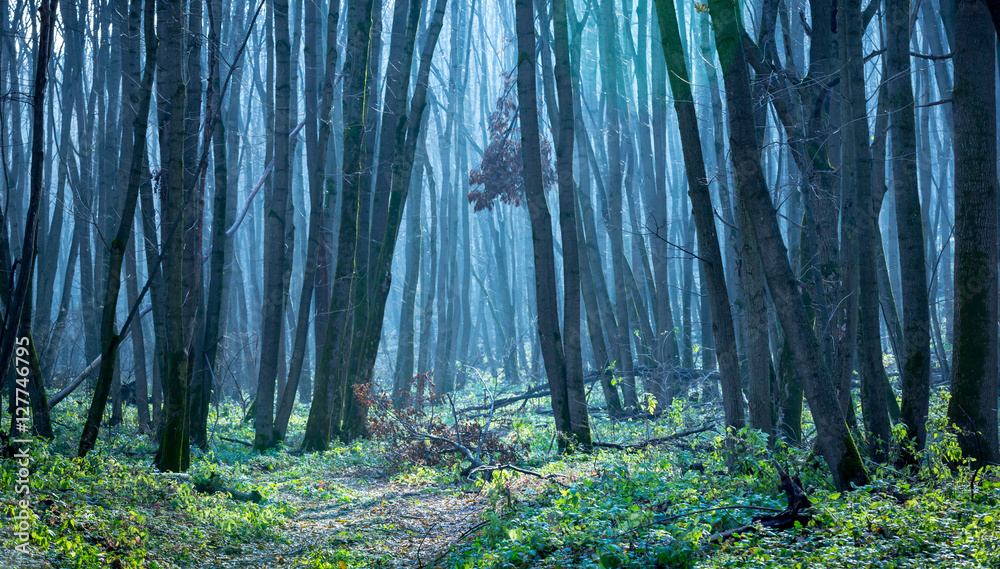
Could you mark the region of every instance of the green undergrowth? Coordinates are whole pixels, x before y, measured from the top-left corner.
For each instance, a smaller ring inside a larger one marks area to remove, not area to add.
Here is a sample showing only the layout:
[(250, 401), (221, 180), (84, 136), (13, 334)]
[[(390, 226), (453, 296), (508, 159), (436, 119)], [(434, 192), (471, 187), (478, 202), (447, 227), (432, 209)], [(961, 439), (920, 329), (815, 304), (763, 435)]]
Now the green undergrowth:
[[(809, 446), (797, 447), (769, 441), (763, 433), (746, 429), (727, 441), (721, 433), (700, 434), (673, 445), (654, 446), (637, 452), (601, 451), (592, 456), (575, 456), (549, 463), (545, 470), (580, 473), (572, 485), (550, 484), (536, 496), (518, 496), (515, 476), (507, 473), (481, 486), (495, 503), (480, 527), (455, 545), (439, 566), (453, 568), (603, 568), (854, 567), (1000, 567), (1000, 470), (992, 467), (974, 472), (960, 461), (957, 442), (945, 429), (946, 394), (936, 395), (929, 425), (929, 439), (920, 470), (906, 473), (869, 463), (873, 483), (848, 493), (836, 492), (825, 467)], [(752, 523), (753, 516), (785, 509), (785, 496), (778, 490), (779, 468), (799, 477), (812, 500), (811, 521), (781, 532)], [(672, 409), (667, 416), (671, 426), (655, 425), (645, 436), (662, 436), (661, 431), (684, 431), (692, 409)], [(718, 540), (721, 533), (741, 527), (736, 537)], [(643, 431), (644, 424), (618, 426), (622, 430)]]
[[(322, 454), (297, 454), (294, 434), (286, 447), (261, 454), (228, 439), (252, 442), (253, 434), (237, 405), (219, 407), (209, 419), (214, 441), (209, 451), (193, 450), (188, 478), (159, 473), (151, 466), (156, 443), (134, 429), (134, 408), (127, 409), (125, 425), (103, 429), (99, 444), (85, 460), (74, 455), (86, 405), (71, 399), (57, 408), (56, 439), (31, 445), (31, 537), (28, 557), (13, 552), (16, 466), (12, 460), (0, 460), (1, 566), (76, 567), (306, 567), (343, 569), (349, 567), (536, 568), (896, 567), (1000, 567), (1000, 470), (989, 468), (974, 472), (961, 463), (955, 439), (945, 427), (946, 394), (934, 396), (927, 446), (918, 471), (903, 472), (869, 463), (873, 484), (850, 492), (835, 492), (823, 461), (812, 452), (812, 441), (791, 447), (750, 429), (726, 436), (717, 404), (676, 400), (659, 419), (612, 422), (598, 412), (592, 417), (595, 440), (625, 445), (713, 425), (712, 429), (634, 451), (603, 448), (591, 453), (556, 454), (547, 399), (509, 409), (502, 440), (521, 445), (517, 465), (547, 478), (507, 470), (495, 472), (491, 480), (465, 481), (459, 471), (468, 464), (456, 453), (446, 453), (438, 464), (402, 464), (383, 440), (341, 444)], [(782, 532), (752, 525), (753, 516), (781, 511), (787, 503), (778, 487), (781, 470), (799, 476), (812, 501), (812, 521)], [(191, 483), (221, 476), (227, 486), (245, 492), (257, 489), (265, 499), (259, 504), (235, 502), (223, 494), (196, 494)], [(308, 408), (298, 407), (289, 433), (302, 433)], [(711, 537), (747, 525), (749, 529), (715, 544)], [(448, 403), (430, 411), (451, 416)], [(815, 436), (807, 412), (803, 432)], [(457, 406), (480, 402), (469, 394)]]
[[(31, 520), (29, 557), (11, 551), (16, 543), (11, 529), (19, 496), (14, 494), (18, 467), (13, 460), (0, 459), (0, 506), (3, 515), (0, 536), (6, 557), (0, 557), (0, 567), (9, 562), (58, 567), (200, 567), (205, 560), (221, 555), (237, 555), (250, 544), (280, 544), (286, 541), (281, 530), (296, 511), (296, 499), (339, 504), (351, 501), (351, 490), (325, 481), (331, 470), (352, 468), (372, 463), (375, 455), (360, 444), (342, 446), (322, 455), (293, 456), (280, 450), (259, 454), (244, 445), (223, 441), (219, 436), (252, 442), (252, 428), (239, 422), (240, 410), (237, 406), (222, 407), (211, 451), (192, 448), (191, 465), (187, 475), (160, 473), (152, 466), (157, 443), (133, 428), (104, 426), (98, 446), (84, 459), (76, 458), (75, 447), (86, 409), (71, 399), (58, 408), (55, 440), (47, 442), (37, 441), (29, 446)], [(221, 476), (228, 488), (244, 492), (258, 490), (265, 499), (259, 504), (233, 501), (223, 492), (210, 495), (195, 492), (193, 483), (206, 481), (214, 475)], [(134, 408), (126, 409), (125, 425), (136, 425)], [(300, 408), (296, 421), (303, 422), (305, 410)], [(209, 421), (217, 419), (215, 409)]]

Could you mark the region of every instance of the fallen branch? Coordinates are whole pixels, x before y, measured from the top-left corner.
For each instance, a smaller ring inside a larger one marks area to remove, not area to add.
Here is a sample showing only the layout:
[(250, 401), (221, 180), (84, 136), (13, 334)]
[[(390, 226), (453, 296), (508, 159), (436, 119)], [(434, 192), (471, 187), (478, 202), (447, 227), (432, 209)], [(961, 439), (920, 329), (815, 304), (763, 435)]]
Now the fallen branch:
[(509, 397), (500, 399), (490, 404), (473, 406), (462, 409), (463, 414), (473, 411), (488, 411), (523, 401), (538, 398), (550, 396), (551, 393), (546, 385), (538, 385), (530, 389), (522, 395)]
[(716, 429), (714, 424), (709, 424), (700, 428), (679, 433), (674, 434), (669, 436), (650, 439), (641, 443), (628, 444), (624, 444), (601, 442), (595, 442), (592, 446), (603, 448), (609, 448), (617, 450), (623, 450), (631, 452), (672, 441), (696, 434)]
[(511, 464), (501, 464), (499, 465), (482, 465), (470, 471), (468, 478), (479, 472), (484, 472), (491, 473), (495, 471), (509, 470), (546, 480), (563, 487), (568, 487), (555, 479), (561, 477), (566, 479), (565, 475), (555, 473), (546, 475), (538, 472), (518, 467)]
[(759, 525), (764, 528), (779, 530), (790, 529), (798, 524), (804, 526), (812, 519), (811, 515), (802, 511), (813, 505), (806, 495), (797, 476), (793, 478), (784, 473), (781, 477), (780, 489), (785, 490), (788, 506), (785, 510), (775, 514), (760, 516), (755, 516), (750, 524), (715, 534), (708, 539), (708, 543), (720, 543), (731, 537), (750, 531)]
[[(87, 378), (101, 363), (103, 355), (99, 354), (75, 379), (74, 379), (64, 388), (55, 395), (49, 400), (48, 405), (50, 410), (79, 387)], [(121, 341), (125, 340), (127, 336), (131, 331), (130, 325), (132, 321), (130, 315), (119, 334)], [(152, 310), (152, 306), (147, 304), (138, 314), (140, 319)]]
[(192, 479), (190, 475), (185, 473), (162, 473), (163, 476), (179, 480), (192, 486), (196, 492), (208, 494), (214, 494), (218, 492), (223, 492), (227, 494), (230, 499), (241, 502), (246, 502), (259, 503), (263, 501), (263, 497), (259, 491), (255, 490), (248, 492), (244, 492), (223, 486), (223, 479), (216, 473), (212, 473), (207, 482), (198, 482)]
[[(229, 229), (227, 229), (225, 234), (227, 238), (232, 236), (240, 226), (248, 212), (256, 196), (264, 186), (266, 181), (273, 170), (274, 166), (273, 158), (263, 171), (254, 187), (245, 201), (237, 218)], [(294, 141), (299, 132), (304, 127), (304, 121), (297, 125), (295, 129), (289, 134), (289, 142)], [(204, 255), (205, 260), (210, 256), (211, 250)]]
[(221, 436), (217, 437), (221, 440), (234, 443), (240, 444), (253, 449), (253, 444), (248, 442), (236, 439)]
[(208, 481), (203, 483), (195, 482), (193, 484), (194, 488), (200, 493), (211, 494), (218, 492), (223, 492), (227, 494), (230, 499), (241, 502), (246, 502), (259, 503), (264, 499), (258, 490), (253, 490), (250, 492), (243, 492), (223, 486), (222, 478), (213, 472)]
[(61, 401), (75, 390), (80, 385), (84, 382), (91, 372), (99, 366), (102, 360), (102, 354), (99, 354), (82, 372), (63, 389), (50, 399), (49, 404), (50, 409)]
[(419, 432), (415, 430), (410, 426), (406, 425), (411, 434), (417, 439), (437, 441), (446, 443), (452, 446), (457, 451), (463, 454), (470, 462), (470, 466), (462, 471), (462, 476), (469, 477), (477, 469), (485, 465), (476, 456), (469, 448), (453, 440), (443, 437), (426, 433)]

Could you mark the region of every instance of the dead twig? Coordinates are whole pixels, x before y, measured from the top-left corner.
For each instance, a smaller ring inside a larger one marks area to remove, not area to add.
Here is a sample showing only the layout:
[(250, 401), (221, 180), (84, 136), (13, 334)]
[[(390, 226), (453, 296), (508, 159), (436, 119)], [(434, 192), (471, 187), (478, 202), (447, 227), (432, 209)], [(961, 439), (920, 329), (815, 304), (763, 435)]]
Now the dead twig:
[(453, 440), (443, 437), (426, 433), (419, 432), (414, 429), (410, 425), (406, 425), (412, 436), (417, 439), (438, 441), (446, 443), (452, 446), (457, 451), (464, 455), (466, 459), (470, 461), (470, 467), (462, 472), (465, 477), (470, 476), (472, 471), (484, 465), (469, 448)]
[(495, 471), (508, 470), (514, 471), (523, 474), (532, 476), (549, 481), (561, 487), (568, 487), (563, 483), (555, 479), (558, 478), (567, 478), (565, 475), (553, 473), (547, 475), (534, 471), (526, 469), (510, 464), (500, 464), (498, 465), (482, 465), (471, 470), (467, 476), (471, 478), (475, 474), (479, 472), (487, 472), (491, 473)]

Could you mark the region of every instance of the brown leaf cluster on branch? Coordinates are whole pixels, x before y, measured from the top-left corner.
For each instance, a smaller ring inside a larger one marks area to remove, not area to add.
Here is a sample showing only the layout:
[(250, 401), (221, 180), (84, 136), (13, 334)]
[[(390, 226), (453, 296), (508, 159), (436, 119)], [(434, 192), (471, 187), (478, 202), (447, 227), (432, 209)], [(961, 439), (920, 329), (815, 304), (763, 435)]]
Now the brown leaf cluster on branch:
[(469, 417), (467, 413), (456, 408), (450, 396), (435, 399), (428, 395), (433, 391), (429, 373), (416, 376), (412, 381), (415, 387), (406, 407), (394, 409), (389, 393), (373, 394), (362, 386), (355, 386), (359, 401), (369, 406), (368, 429), (373, 439), (383, 443), (387, 459), (398, 467), (407, 464), (434, 466), (449, 462), (449, 456), (457, 453), (471, 465), (462, 471), (468, 473), (491, 462), (512, 463), (528, 451), (528, 443), (505, 435), (511, 431), (512, 417), (492, 416), (484, 423)]
[[(489, 143), (483, 153), (480, 165), (469, 172), (469, 185), (475, 187), (468, 193), (467, 198), (477, 213), (483, 209), (492, 210), (496, 200), (518, 207), (524, 200), (524, 187), (521, 175), (522, 168), (520, 134), (517, 115), (518, 109), (516, 99), (512, 94), (515, 83), (515, 74), (505, 74), (501, 95), (497, 101), (495, 110), (488, 119)], [(543, 137), (541, 141), (543, 181), (546, 190), (556, 183), (556, 174), (553, 166), (551, 142)]]

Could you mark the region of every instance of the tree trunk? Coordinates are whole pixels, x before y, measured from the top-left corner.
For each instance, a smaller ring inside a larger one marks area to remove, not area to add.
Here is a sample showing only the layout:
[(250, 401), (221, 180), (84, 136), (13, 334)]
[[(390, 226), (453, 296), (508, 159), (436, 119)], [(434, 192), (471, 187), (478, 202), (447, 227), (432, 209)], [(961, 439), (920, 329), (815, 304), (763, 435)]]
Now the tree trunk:
[[(426, 285), (424, 302), (421, 313), (420, 341), (416, 369), (418, 375), (431, 371), (431, 345), (433, 312), (436, 292), (437, 258), (437, 236), (438, 224), (432, 219), (428, 242), (428, 250), (426, 268), (424, 279)], [(426, 177), (428, 181), (430, 212), (437, 211), (437, 199), (436, 184), (433, 170), (429, 161), (425, 163)], [(501, 290), (501, 299), (507, 288), (507, 281), (504, 271), (505, 263), (502, 256), (497, 256), (497, 261), (499, 265), (499, 277), (503, 284)], [(511, 368), (508, 364), (509, 358), (505, 357), (505, 378), (511, 382), (510, 372)], [(426, 140), (420, 140), (422, 154), (426, 156)], [(506, 316), (512, 320), (514, 312), (505, 310)], [(516, 377), (516, 358), (515, 356), (513, 369)], [(508, 349), (505, 341), (505, 354), (512, 353)]]
[[(288, 0), (270, 0), (269, 8), (274, 13), (274, 54), (277, 72), (275, 84), (274, 161), (273, 184), (269, 201), (265, 199), (264, 282), (264, 296), (261, 333), (263, 338), (278, 339), (283, 332), (283, 323), (286, 300), (286, 264), (291, 262), (286, 251), (286, 231), (292, 220), (287, 218), (292, 166), (289, 149), (290, 115), (290, 50)], [(262, 349), (257, 388), (257, 409), (255, 425), (255, 449), (261, 450), (269, 448), (276, 443), (274, 427), (275, 382), (279, 365), (284, 367), (284, 360), (279, 362), (277, 349)]]
[[(156, 212), (153, 201), (152, 180), (146, 180), (140, 185), (139, 194), (143, 225), (142, 240), (144, 245), (148, 279), (150, 279), (150, 295), (154, 327), (154, 345), (153, 382), (151, 391), (152, 415), (152, 422), (155, 432), (159, 433), (162, 426), (162, 409), (165, 386), (163, 382), (166, 376), (166, 353), (167, 348), (165, 302), (166, 292), (161, 263), (155, 219)], [(148, 159), (143, 165), (143, 171), (148, 171)]]
[[(144, 433), (149, 433), (151, 428), (150, 410), (148, 400), (150, 392), (149, 379), (147, 373), (145, 345), (145, 339), (142, 325), (139, 321), (131, 334), (132, 350), (136, 389), (136, 403), (139, 427)], [(126, 247), (125, 260), (126, 301), (128, 306), (134, 306), (138, 300), (138, 284), (136, 254), (136, 245), (140, 235), (133, 226), (132, 234)]]
[[(562, 241), (564, 298), (563, 329), (562, 335), (565, 361), (565, 378), (563, 382), (569, 414), (571, 440), (589, 453), (591, 446), (591, 436), (587, 403), (583, 377), (583, 366), (581, 348), (581, 264), (578, 240), (579, 228), (576, 218), (576, 185), (573, 174), (574, 122), (573, 96), (566, 0), (554, 0), (552, 8), (553, 12), (555, 65), (554, 69), (559, 111), (559, 126), (556, 151), (559, 192), (559, 221)], [(550, 381), (550, 388), (559, 387)], [(542, 205), (546, 203), (542, 194)]]
[(189, 442), (188, 423), (189, 391), (187, 326), (184, 320), (183, 242), (184, 212), (184, 146), (185, 142), (184, 107), (186, 99), (186, 86), (182, 80), (180, 65), (184, 52), (184, 37), (183, 2), (179, 0), (157, 0), (157, 35), (161, 40), (157, 70), (157, 94), (160, 117), (161, 209), (161, 239), (163, 250), (159, 263), (162, 267), (164, 295), (164, 364), (161, 378), (165, 396), (162, 433), (156, 463), (159, 470), (175, 472), (187, 470), (189, 463)]
[(551, 399), (560, 448), (566, 448), (571, 442), (571, 426), (566, 387), (566, 367), (565, 354), (559, 327), (556, 288), (556, 280), (551, 219), (544, 194), (540, 139), (538, 127), (535, 51), (536, 47), (533, 15), (529, 0), (516, 0), (515, 4), (518, 54), (517, 81), (517, 96), (522, 148), (522, 177), (532, 231), (532, 247), (534, 254), (535, 289), (537, 305), (537, 326), (545, 368), (551, 390)]
[[(26, 326), (22, 327), (22, 318), (31, 311), (31, 284), (33, 277), (40, 205), (43, 198), (43, 185), (45, 133), (45, 93), (48, 76), (48, 64), (51, 56), (58, 0), (42, 1), (38, 11), (40, 26), (35, 45), (36, 56), (32, 94), (32, 135), (29, 198), (23, 232), (23, 241), (20, 248), (22, 259), (15, 281), (12, 277), (6, 281), (15, 285), (9, 291), (0, 342), (0, 388), (7, 378), (9, 368), (14, 360), (15, 346), (21, 346), (20, 338), (28, 338), (28, 344), (32, 343), (30, 336), (30, 318), (25, 320)], [(41, 401), (34, 397), (33, 405), (44, 413), (44, 395), (43, 386), (37, 385), (29, 390), (41, 395)], [(13, 408), (16, 397), (15, 392), (21, 388), (12, 383), (10, 403)], [(8, 266), (6, 272), (14, 270), (14, 266)], [(43, 423), (47, 421), (47, 416), (41, 416)], [(15, 431), (11, 420), (11, 432)]]
[(998, 256), (996, 110), (994, 73), (983, 71), (994, 69), (996, 33), (991, 25), (985, 3), (972, 0), (956, 0), (955, 21), (956, 30), (953, 61), (955, 82), (953, 91), (955, 172), (954, 335), (951, 392), (947, 422), (958, 426), (958, 440), (964, 456), (976, 462), (1000, 462), (997, 414), (998, 384), (998, 284), (997, 261)]
[[(191, 363), (193, 367), (190, 424), (192, 442), (206, 450), (208, 446), (207, 423), (216, 369), (216, 355), (223, 340), (224, 322), (223, 317), (224, 269), (231, 254), (231, 241), (226, 239), (226, 231), (233, 220), (229, 217), (228, 162), (226, 155), (227, 143), (224, 121), (216, 119), (214, 133), (204, 132), (204, 143), (212, 146), (214, 166), (213, 207), (213, 216), (211, 228), (211, 249), (208, 272), (209, 276), (207, 300), (204, 309), (202, 336), (195, 351), (195, 357)], [(223, 99), (219, 45), (221, 41), (220, 29), (222, 16), (222, 0), (208, 0), (209, 24), (209, 62), (211, 83), (207, 93), (209, 112), (220, 113)]]
[(898, 365), (902, 379), (902, 420), (914, 453), (904, 452), (904, 461), (915, 465), (926, 440), (926, 424), (929, 406), (930, 364), (930, 319), (927, 283), (927, 270), (916, 160), (915, 112), (910, 65), (910, 1), (886, 3), (886, 52), (885, 69), (890, 117), (893, 189), (894, 193), (902, 287), (903, 331), (903, 348)]
[[(275, 440), (284, 440), (301, 374), (306, 345), (311, 302), (314, 292), (322, 243), (323, 199), (326, 188), (326, 158), (332, 131), (331, 124), (337, 56), (337, 29), (339, 18), (338, 6), (332, 6), (328, 15), (324, 80), (322, 87), (322, 102), (317, 100), (315, 91), (318, 80), (318, 63), (313, 49), (306, 50), (306, 91), (307, 163), (313, 164), (309, 174), (310, 208), (307, 250), (293, 347), (287, 382), (281, 395), (275, 425)], [(307, 8), (308, 20), (306, 34), (308, 45), (314, 45), (318, 39), (319, 17), (317, 5), (310, 2)]]
[[(121, 268), (132, 231), (139, 190), (144, 172), (147, 127), (154, 73), (156, 67), (158, 41), (153, 33), (152, 14), (152, 1), (147, 1), (146, 51), (145, 66), (138, 96), (138, 108), (134, 118), (134, 127), (128, 130), (133, 134), (132, 140), (122, 140), (122, 146), (131, 144), (131, 150), (123, 153), (129, 159), (127, 188), (117, 231), (111, 243), (108, 261), (101, 325), (101, 339), (102, 359), (97, 384), (80, 441), (78, 452), (79, 457), (84, 457), (94, 447), (115, 373), (117, 352), (122, 338), (116, 329), (116, 312), (121, 282)], [(137, 20), (139, 0), (133, 0), (132, 10)], [(138, 307), (133, 307), (126, 321), (133, 318)], [(129, 80), (134, 80), (137, 75), (131, 72)]]
[[(386, 303), (391, 286), (391, 266), (404, 207), (407, 198), (427, 94), (427, 88), (431, 62), (443, 19), (446, 1), (439, 0), (427, 31), (418, 69), (416, 83), (407, 114), (405, 97), (396, 94), (386, 98), (387, 109), (396, 110), (382, 118), (396, 124), (391, 164), (392, 168), (388, 186), (377, 185), (371, 221), (370, 268), (373, 279), (369, 312), (365, 313), (364, 328), (355, 327), (355, 336), (361, 339), (360, 349), (352, 352), (349, 373), (358, 389), (358, 394), (353, 388), (343, 433), (344, 437), (350, 440), (366, 434), (368, 406), (359, 395), (361, 391), (371, 389), (378, 346), (381, 339)], [(402, 48), (400, 69), (410, 69), (418, 19), (415, 15), (409, 22)], [(400, 73), (399, 77), (386, 83), (390, 85), (400, 80), (398, 94), (408, 92), (408, 73)], [(455, 234), (458, 230), (453, 226), (450, 231)]]
[(202, 132), (202, 110), (207, 100), (204, 94), (202, 67), (202, 56), (204, 37), (203, 13), (207, 0), (190, 0), (185, 9), (188, 21), (184, 46), (186, 69), (182, 78), (187, 84), (184, 118), (184, 182), (183, 267), (184, 271), (183, 282), (184, 294), (183, 315), (188, 356), (187, 370), (190, 401), (188, 405), (188, 434), (197, 444), (206, 445), (199, 433), (201, 394), (206, 376), (203, 351), (204, 323), (203, 283), (204, 187), (200, 174), (199, 159), (199, 142)]
[[(863, 416), (873, 457), (878, 462), (884, 462), (888, 456), (891, 434), (885, 389), (885, 381), (878, 316), (878, 289), (876, 248), (873, 240), (876, 221), (872, 191), (872, 159), (865, 102), (867, 101), (863, 71), (862, 44), (863, 31), (860, 1), (846, 0), (845, 5), (839, 10), (842, 54), (841, 91), (844, 97), (843, 112), (846, 122), (843, 140), (844, 168), (842, 207), (841, 275), (845, 285), (844, 292), (852, 295), (852, 317), (845, 327), (848, 334), (838, 346), (838, 356), (844, 345), (856, 346), (861, 380), (861, 397)], [(850, 389), (853, 356), (846, 362), (837, 360), (843, 366), (842, 388)], [(841, 396), (852, 407), (844, 412), (849, 415), (853, 408), (849, 392), (847, 397)], [(852, 240), (849, 244), (844, 235), (849, 235)], [(848, 274), (854, 282), (848, 283)]]
[(701, 258), (700, 270), (709, 292), (712, 333), (717, 343), (726, 425), (737, 431), (745, 426), (745, 418), (734, 329), (726, 285), (723, 260), (721, 255), (702, 151), (702, 147), (684, 55), (673, 0), (656, 0), (663, 46), (678, 122), (693, 216), (697, 231), (698, 248)]
[(749, 78), (735, 0), (710, 0), (709, 5), (718, 52), (722, 67), (729, 113), (730, 144), (737, 182), (738, 198), (744, 202), (753, 223), (744, 229), (745, 236), (761, 255), (762, 264), (781, 324), (789, 340), (794, 366), (803, 374), (805, 390), (816, 425), (821, 451), (832, 473), (835, 487), (848, 491), (853, 485), (866, 485), (869, 479), (836, 398), (830, 376), (823, 362), (821, 347), (811, 328), (787, 255), (760, 162), (759, 153), (755, 138)]
[[(681, 289), (681, 366), (688, 368), (694, 368), (693, 326), (692, 303), (694, 288), (694, 270), (693, 263), (694, 259), (692, 254), (685, 254), (682, 264)], [(683, 246), (686, 251), (693, 252), (694, 248), (695, 233), (694, 222), (686, 209), (681, 210), (683, 228)], [(691, 168), (685, 168), (685, 175), (690, 172)], [(682, 149), (689, 145), (682, 143)]]
[(600, 38), (601, 75), (607, 99), (605, 107), (607, 123), (607, 136), (609, 171), (608, 187), (609, 233), (611, 245), (617, 326), (615, 337), (617, 346), (618, 368), (623, 386), (625, 408), (636, 409), (638, 404), (632, 354), (624, 263), (625, 255), (623, 238), (621, 132), (620, 111), (625, 107), (620, 90), (617, 41), (618, 35), (614, 0), (601, 0)]
[(371, 33), (373, 0), (364, 0), (360, 2), (348, 2), (348, 46), (342, 73), (345, 81), (343, 103), (344, 128), (343, 165), (343, 179), (337, 261), (324, 347), (316, 372), (313, 399), (303, 441), (303, 449), (321, 451), (329, 447), (332, 432), (339, 432), (345, 394), (343, 380), (344, 343), (349, 342), (350, 329), (354, 299), (353, 266), (356, 253), (359, 227), (359, 218), (361, 174), (365, 163), (363, 138), (365, 129), (364, 115), (365, 95), (372, 86), (365, 86), (368, 75), (367, 56)]
[(423, 163), (425, 158), (421, 156), (417, 168), (417, 174), (414, 186), (417, 190), (410, 201), (407, 211), (407, 262), (402, 295), (398, 340), (398, 345), (392, 393), (394, 407), (398, 409), (406, 406), (410, 395), (410, 381), (414, 375), (415, 360), (414, 355), (416, 293), (420, 269), (422, 242), (421, 209), (422, 203), (421, 189), (423, 182)]

